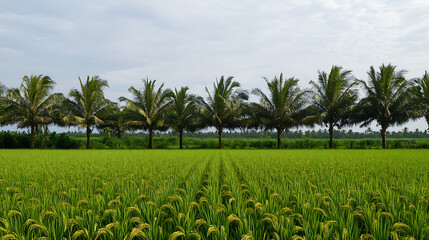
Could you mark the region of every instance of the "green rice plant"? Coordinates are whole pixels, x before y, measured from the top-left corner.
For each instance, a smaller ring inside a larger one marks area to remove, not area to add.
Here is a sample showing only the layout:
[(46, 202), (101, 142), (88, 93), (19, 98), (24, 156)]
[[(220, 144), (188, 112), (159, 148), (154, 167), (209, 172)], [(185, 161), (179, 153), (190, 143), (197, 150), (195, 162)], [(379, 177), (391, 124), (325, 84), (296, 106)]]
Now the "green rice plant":
[(287, 150), (283, 151), (261, 150), (194, 150), (180, 151), (174, 150), (136, 151), (108, 150), (80, 151), (75, 150), (3, 150), (0, 156), (0, 239), (203, 239), (411, 239), (429, 239), (429, 167), (426, 150), (392, 150), (387, 152), (378, 150)]

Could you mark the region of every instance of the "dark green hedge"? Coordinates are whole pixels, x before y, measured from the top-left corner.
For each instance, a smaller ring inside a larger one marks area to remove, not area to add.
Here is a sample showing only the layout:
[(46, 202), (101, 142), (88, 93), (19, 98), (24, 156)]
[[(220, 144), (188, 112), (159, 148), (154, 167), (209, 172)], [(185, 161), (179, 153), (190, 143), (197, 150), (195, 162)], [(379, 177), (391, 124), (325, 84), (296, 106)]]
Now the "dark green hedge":
[[(148, 146), (148, 141), (147, 137), (124, 137), (120, 139), (113, 137), (97, 137), (92, 139), (91, 144), (93, 148), (102, 149), (108, 149), (112, 148), (121, 149), (144, 149)], [(274, 139), (256, 139), (234, 138), (223, 138), (223, 147), (226, 149), (273, 149), (277, 148), (277, 141)], [(329, 139), (317, 139), (304, 138), (300, 139), (282, 139), (282, 148), (287, 149), (324, 149), (329, 147)], [(339, 139), (335, 141), (335, 148), (342, 149), (376, 149), (381, 148), (381, 139)], [(388, 148), (408, 148), (412, 149), (421, 148), (429, 148), (429, 139), (387, 139)], [(218, 138), (189, 138), (184, 138), (183, 145), (185, 149), (214, 149), (218, 148)], [(156, 149), (172, 149), (179, 148), (179, 141), (178, 137), (154, 137), (152, 146)], [(84, 147), (86, 138), (76, 138), (80, 140)]]
[[(65, 133), (58, 134), (54, 132), (49, 134), (40, 134), (36, 136), (35, 147), (42, 149), (77, 149), (86, 147), (86, 137), (71, 137)], [(91, 137), (91, 146), (95, 149), (145, 149), (148, 144), (148, 140), (147, 136), (125, 136), (120, 139), (111, 136)], [(223, 138), (223, 147), (227, 149), (273, 149), (277, 147), (277, 140), (269, 138), (262, 139), (246, 138)], [(328, 148), (328, 139), (318, 139), (303, 138), (299, 139), (282, 139), (282, 148), (287, 149), (321, 149)], [(335, 148), (342, 149), (374, 149), (381, 148), (381, 139), (375, 138), (370, 138), (366, 139), (335, 139)], [(6, 132), (0, 132), (0, 148), (28, 148), (30, 144), (30, 137), (28, 133)], [(429, 139), (425, 138), (409, 139), (387, 139), (388, 148), (408, 148), (412, 149), (421, 148), (429, 148)], [(200, 138), (186, 137), (183, 144), (185, 149), (216, 149), (218, 146), (218, 138)], [(173, 149), (179, 147), (179, 140), (177, 136), (162, 136), (153, 138), (153, 147), (156, 149)]]
[[(46, 135), (37, 135), (35, 139), (35, 147), (45, 149), (77, 149), (81, 147), (80, 141), (71, 138), (64, 133), (58, 134), (54, 132)], [(20, 133), (14, 132), (4, 131), (0, 133), (0, 148), (5, 149), (14, 149), (29, 148), (30, 142), (30, 135), (26, 133)]]

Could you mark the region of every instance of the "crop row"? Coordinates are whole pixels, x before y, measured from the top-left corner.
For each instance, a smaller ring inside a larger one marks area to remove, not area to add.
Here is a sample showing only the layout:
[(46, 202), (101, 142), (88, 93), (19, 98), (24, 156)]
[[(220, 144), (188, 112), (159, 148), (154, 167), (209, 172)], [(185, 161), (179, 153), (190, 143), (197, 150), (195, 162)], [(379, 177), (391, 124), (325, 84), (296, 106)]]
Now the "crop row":
[(332, 239), (429, 239), (429, 171), (425, 151), (407, 151), (408, 155), (393, 151), (288, 151), (287, 154), (273, 151), (94, 151), (24, 151), (17, 155), (15, 151), (5, 152), (0, 157), (0, 239)]

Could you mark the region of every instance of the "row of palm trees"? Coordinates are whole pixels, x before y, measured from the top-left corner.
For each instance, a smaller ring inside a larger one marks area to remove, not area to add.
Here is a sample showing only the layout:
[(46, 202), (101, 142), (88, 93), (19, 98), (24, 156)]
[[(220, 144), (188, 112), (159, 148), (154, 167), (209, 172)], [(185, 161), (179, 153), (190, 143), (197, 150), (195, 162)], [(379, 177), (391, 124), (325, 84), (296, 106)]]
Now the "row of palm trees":
[[(252, 128), (278, 131), (278, 148), (281, 148), (281, 136), (287, 130), (301, 125), (312, 126), (316, 124), (328, 126), (330, 136), (329, 147), (334, 148), (333, 133), (335, 127), (340, 128), (346, 125), (355, 125), (366, 126), (375, 121), (381, 128), (382, 146), (386, 149), (386, 132), (389, 126), (402, 124), (410, 119), (425, 117), (429, 125), (429, 75), (426, 71), (422, 78), (410, 80), (404, 78), (404, 70), (396, 71), (396, 66), (384, 64), (377, 69), (372, 66), (368, 72), (369, 82), (355, 79), (349, 70), (344, 70), (338, 66), (332, 66), (330, 72), (319, 71), (318, 81), (310, 81), (311, 90), (301, 90), (295, 77), (284, 78), (282, 73), (271, 80), (264, 78), (268, 88), (268, 94), (257, 87), (250, 92), (259, 97), (260, 102), (247, 102), (250, 93), (239, 88), (240, 84), (231, 77), (221, 77), (214, 82), (212, 92), (206, 86), (207, 98), (190, 94), (187, 87), (172, 90), (164, 88), (164, 83), (156, 88), (156, 80), (143, 79), (143, 88), (138, 89), (133, 86), (128, 89), (133, 98), (120, 97), (119, 101), (126, 104), (122, 106), (105, 98), (103, 91), (108, 85), (107, 81), (101, 79), (97, 76), (88, 76), (84, 82), (79, 77), (80, 89), (72, 89), (66, 97), (59, 93), (52, 93), (55, 83), (49, 76), (37, 75), (25, 76), (19, 88), (6, 89), (1, 86), (0, 125), (17, 124), (17, 128), (28, 128), (30, 132), (30, 148), (34, 148), (35, 135), (38, 130), (50, 124), (62, 126), (77, 126), (86, 130), (87, 148), (90, 148), (90, 136), (94, 128), (113, 130), (120, 138), (124, 131), (141, 129), (149, 132), (148, 148), (152, 148), (153, 131), (164, 131), (170, 128), (178, 132), (180, 140), (180, 148), (183, 147), (183, 135), (185, 131), (194, 131), (211, 126), (215, 128), (219, 137), (219, 148), (222, 148), (222, 134), (225, 129)], [(359, 100), (358, 93), (360, 87), (365, 90), (365, 97)]]

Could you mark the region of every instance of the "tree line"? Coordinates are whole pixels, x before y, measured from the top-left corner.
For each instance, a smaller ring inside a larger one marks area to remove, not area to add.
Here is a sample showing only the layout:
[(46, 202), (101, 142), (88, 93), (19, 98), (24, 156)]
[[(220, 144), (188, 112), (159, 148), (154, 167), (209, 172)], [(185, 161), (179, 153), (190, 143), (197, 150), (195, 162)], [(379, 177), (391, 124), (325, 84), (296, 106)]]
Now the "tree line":
[[(299, 80), (293, 77), (276, 76), (272, 79), (264, 78), (269, 92), (256, 88), (249, 92), (240, 88), (240, 83), (236, 82), (232, 76), (227, 77), (223, 76), (215, 81), (212, 89), (206, 88), (206, 98), (188, 93), (189, 87), (170, 89), (161, 84), (157, 87), (157, 80), (143, 79), (143, 88), (129, 87), (132, 98), (122, 97), (118, 99), (123, 105), (108, 99), (104, 96), (104, 89), (109, 86), (107, 81), (97, 76), (87, 76), (86, 80), (79, 79), (80, 87), (69, 92), (68, 96), (58, 93), (52, 93), (55, 83), (49, 76), (39, 75), (24, 76), (19, 88), (6, 89), (3, 85), (0, 89), (0, 125), (17, 124), (17, 128), (27, 128), (30, 133), (30, 148), (34, 148), (35, 134), (52, 124), (60, 126), (75, 126), (86, 131), (86, 147), (91, 149), (90, 140), (93, 129), (110, 129), (120, 138), (125, 131), (144, 130), (148, 132), (149, 138), (147, 147), (151, 150), (154, 131), (164, 131), (171, 129), (179, 133), (179, 146), (183, 148), (183, 132), (192, 132), (209, 127), (215, 127), (218, 137), (218, 147), (222, 149), (222, 134), (227, 129), (252, 129), (275, 130), (277, 134), (277, 147), (281, 148), (282, 134), (295, 127), (320, 125), (328, 127), (330, 148), (334, 148), (333, 129), (354, 125), (364, 127), (375, 121), (380, 127), (383, 148), (387, 148), (386, 133), (390, 126), (403, 124), (409, 120), (425, 117), (429, 125), (429, 76), (427, 72), (420, 78), (408, 80), (404, 77), (405, 70), (397, 70), (396, 66), (384, 64), (377, 68), (371, 66), (368, 72), (368, 81), (360, 80), (353, 77), (350, 71), (334, 65), (329, 72), (318, 71), (318, 81), (310, 81), (311, 89), (303, 90), (298, 85)], [(259, 97), (260, 102), (247, 102), (250, 93)], [(358, 92), (360, 88), (364, 90), (365, 95), (359, 100)]]

